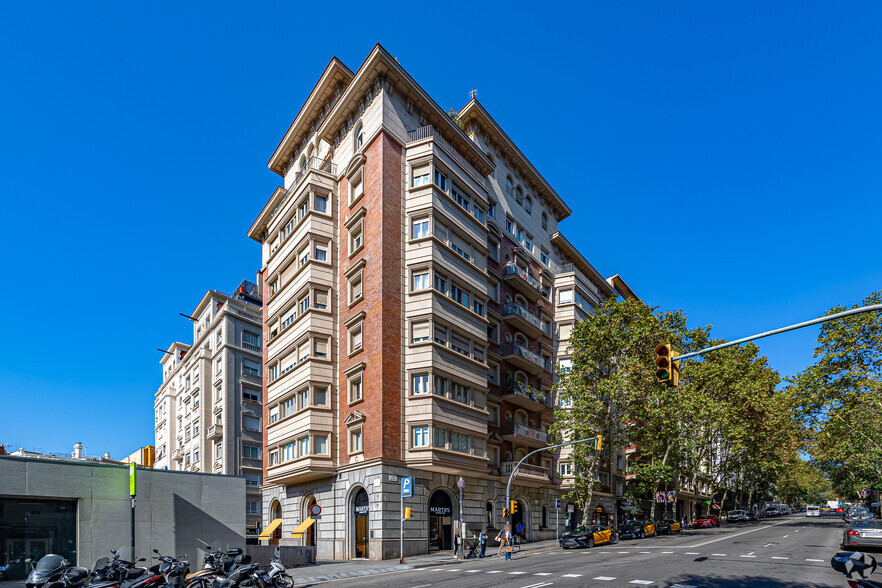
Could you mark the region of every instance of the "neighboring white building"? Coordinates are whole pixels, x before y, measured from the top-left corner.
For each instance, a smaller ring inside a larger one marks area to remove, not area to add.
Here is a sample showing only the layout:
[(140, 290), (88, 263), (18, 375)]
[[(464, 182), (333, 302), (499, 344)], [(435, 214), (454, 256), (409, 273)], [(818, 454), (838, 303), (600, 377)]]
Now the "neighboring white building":
[(193, 319), (193, 344), (173, 342), (162, 359), (163, 381), (155, 396), (155, 468), (243, 476), (246, 480), (246, 533), (255, 536), (260, 522), (260, 489), (262, 474), (262, 356), (261, 299), (258, 285), (244, 281), (233, 296), (214, 290), (207, 292), (191, 315)]

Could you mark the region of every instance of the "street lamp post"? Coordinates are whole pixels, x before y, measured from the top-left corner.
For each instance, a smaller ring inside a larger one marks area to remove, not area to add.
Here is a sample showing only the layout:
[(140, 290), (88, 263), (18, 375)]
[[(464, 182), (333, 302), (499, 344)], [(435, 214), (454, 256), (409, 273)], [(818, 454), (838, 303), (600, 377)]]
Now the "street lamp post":
[(460, 559), (464, 559), (465, 526), (463, 506), (463, 492), (465, 485), (464, 479), (461, 476), (457, 482), (457, 487), (459, 488), (460, 496), (459, 504), (460, 522), (460, 539), (457, 552), (457, 557)]

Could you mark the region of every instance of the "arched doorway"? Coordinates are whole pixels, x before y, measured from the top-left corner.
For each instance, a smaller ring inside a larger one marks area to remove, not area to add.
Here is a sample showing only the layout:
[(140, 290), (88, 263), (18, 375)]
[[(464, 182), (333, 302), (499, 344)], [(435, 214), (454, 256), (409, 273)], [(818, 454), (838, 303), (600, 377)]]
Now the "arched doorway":
[(522, 541), (526, 539), (528, 530), (527, 527), (527, 523), (528, 519), (525, 510), (525, 502), (521, 500), (514, 500), (517, 504), (517, 511), (511, 515), (512, 533), (514, 535), (519, 535)]
[(353, 537), (355, 558), (369, 558), (369, 514), (370, 510), (368, 494), (364, 488), (360, 488), (355, 496), (353, 504), (353, 514), (354, 522), (353, 527), (354, 533)]
[(447, 550), (453, 549), (452, 534), (452, 502), (449, 494), (442, 490), (437, 490), (430, 495), (429, 504), (429, 552)]
[[(311, 524), (307, 529), (303, 537), (302, 546), (316, 547), (316, 540), (315, 525)], [(303, 507), (302, 520), (306, 521), (310, 516), (309, 508), (317, 502), (315, 496), (309, 496), (304, 502)]]
[(577, 504), (571, 503), (567, 503), (566, 507), (565, 522), (565, 530), (568, 532), (573, 530), (582, 523), (582, 509)]
[[(278, 500), (274, 500), (271, 505), (270, 510), (271, 515), (270, 520), (271, 522), (277, 519), (282, 519), (282, 510), (280, 502)], [(268, 542), (270, 545), (278, 544), (281, 537), (281, 525), (279, 525), (273, 532)]]

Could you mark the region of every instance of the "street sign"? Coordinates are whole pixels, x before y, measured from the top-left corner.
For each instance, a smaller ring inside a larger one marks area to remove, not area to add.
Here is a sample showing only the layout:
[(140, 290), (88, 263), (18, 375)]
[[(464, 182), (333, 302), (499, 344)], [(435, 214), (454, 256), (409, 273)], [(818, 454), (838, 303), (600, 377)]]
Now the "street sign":
[(656, 503), (664, 503), (666, 499), (665, 494), (664, 492), (658, 492), (656, 493), (656, 497), (655, 499)]
[(309, 508), (310, 515), (314, 518), (319, 517), (322, 511), (321, 507), (317, 504), (312, 504)]
[(568, 504), (567, 509), (568, 512), (570, 513), (574, 513), (575, 507), (573, 504)]
[(556, 508), (559, 509), (561, 508), (561, 499), (556, 499)]
[(413, 497), (413, 477), (401, 477), (401, 497)]
[(668, 503), (672, 503), (676, 502), (677, 498), (677, 492), (675, 491), (669, 491), (667, 494), (667, 501)]

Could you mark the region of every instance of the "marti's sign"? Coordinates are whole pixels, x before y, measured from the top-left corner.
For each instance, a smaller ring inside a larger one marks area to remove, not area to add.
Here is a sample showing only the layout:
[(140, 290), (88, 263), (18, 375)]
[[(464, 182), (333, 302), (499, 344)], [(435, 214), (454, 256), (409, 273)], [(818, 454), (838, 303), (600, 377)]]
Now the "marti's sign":
[(429, 508), (429, 510), (431, 515), (442, 516), (449, 516), (451, 513), (451, 508), (449, 507), (433, 506)]

